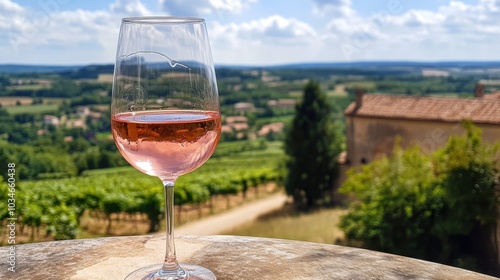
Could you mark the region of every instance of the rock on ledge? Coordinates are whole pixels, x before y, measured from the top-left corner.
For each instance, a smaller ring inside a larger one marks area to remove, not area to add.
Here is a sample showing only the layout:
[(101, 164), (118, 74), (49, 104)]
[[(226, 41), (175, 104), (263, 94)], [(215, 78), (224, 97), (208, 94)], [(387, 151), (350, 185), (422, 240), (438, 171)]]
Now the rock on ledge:
[[(482, 280), (495, 278), (439, 264), (383, 253), (361, 249), (332, 245), (275, 239), (231, 236), (181, 236), (176, 238), (177, 255), (181, 262), (187, 262), (202, 265), (212, 270), (219, 280), (231, 279), (240, 280), (271, 279), (275, 280), (342, 279), (354, 280), (359, 279), (453, 279)], [(163, 236), (150, 236), (100, 238), (36, 243), (16, 246), (16, 272), (8, 272), (6, 266), (2, 265), (0, 279), (69, 279), (74, 280), (123, 279), (132, 271), (143, 266), (161, 262), (164, 256), (165, 240)], [(0, 247), (0, 254), (5, 265), (10, 246)]]

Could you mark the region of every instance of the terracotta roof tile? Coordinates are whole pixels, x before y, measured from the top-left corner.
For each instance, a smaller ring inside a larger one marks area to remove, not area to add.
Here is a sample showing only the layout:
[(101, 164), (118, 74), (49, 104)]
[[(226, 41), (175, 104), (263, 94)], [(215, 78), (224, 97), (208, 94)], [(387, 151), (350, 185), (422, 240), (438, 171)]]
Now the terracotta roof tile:
[(362, 106), (356, 110), (356, 106), (355, 102), (351, 103), (344, 112), (347, 115), (353, 115), (363, 117), (390, 118), (397, 119), (430, 120), (448, 122), (458, 122), (466, 119), (476, 123), (483, 123), (500, 124), (500, 99), (478, 98), (451, 98), (421, 97), (381, 94), (364, 94), (362, 102)]

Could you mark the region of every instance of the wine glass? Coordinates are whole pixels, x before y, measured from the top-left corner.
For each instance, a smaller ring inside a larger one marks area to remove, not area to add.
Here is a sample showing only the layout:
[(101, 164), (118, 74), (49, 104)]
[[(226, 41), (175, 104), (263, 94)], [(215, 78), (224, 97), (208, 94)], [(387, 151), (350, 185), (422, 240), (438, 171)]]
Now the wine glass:
[(163, 182), (165, 194), (166, 238), (166, 254), (164, 263), (139, 269), (128, 275), (127, 280), (139, 279), (143, 280), (150, 279), (216, 279), (214, 274), (208, 269), (195, 265), (178, 263), (175, 250), (173, 226), (174, 192), (174, 183), (179, 176), (194, 170), (203, 164), (213, 153), (220, 138), (221, 122), (219, 100), (214, 67), (204, 19), (198, 18), (163, 17), (134, 17), (123, 19), (121, 25), (114, 72), (111, 111), (113, 137), (120, 153), (133, 167), (146, 174), (158, 177)]

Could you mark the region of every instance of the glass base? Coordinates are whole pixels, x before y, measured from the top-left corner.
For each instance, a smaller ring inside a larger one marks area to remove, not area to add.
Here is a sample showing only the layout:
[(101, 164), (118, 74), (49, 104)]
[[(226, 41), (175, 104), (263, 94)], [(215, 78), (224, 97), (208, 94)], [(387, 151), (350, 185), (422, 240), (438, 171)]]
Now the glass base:
[(141, 268), (129, 274), (124, 280), (216, 280), (215, 275), (209, 270), (201, 266), (191, 264), (187, 264), (181, 263), (180, 266), (186, 273), (185, 274), (181, 271), (180, 275), (159, 275), (158, 271), (159, 272), (163, 265), (159, 264), (149, 266)]

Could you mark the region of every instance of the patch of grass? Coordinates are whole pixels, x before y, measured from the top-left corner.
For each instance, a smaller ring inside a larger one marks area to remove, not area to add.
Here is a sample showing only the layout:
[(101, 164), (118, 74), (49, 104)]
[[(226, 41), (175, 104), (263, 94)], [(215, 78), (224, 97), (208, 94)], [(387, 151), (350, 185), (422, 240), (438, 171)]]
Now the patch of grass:
[(110, 132), (100, 132), (102, 133), (97, 133), (95, 136), (98, 141), (104, 141), (112, 139), (112, 133)]
[(32, 104), (33, 100), (33, 98), (29, 97), (0, 97), (0, 104), (3, 106), (17, 106), (15, 105), (19, 102), (23, 105), (28, 105)]
[(288, 123), (292, 121), (295, 115), (292, 113), (284, 115), (269, 117), (262, 117), (258, 119), (257, 120), (257, 125), (264, 125), (264, 124), (280, 122)]
[(363, 88), (367, 90), (371, 90), (376, 88), (376, 86), (375, 82), (369, 81), (354, 81), (350, 82), (344, 83), (344, 86), (347, 87), (353, 88), (358, 87)]
[[(278, 166), (278, 163), (282, 161), (284, 157), (282, 142), (277, 141), (267, 142), (267, 148), (262, 150), (238, 152), (229, 156), (216, 158), (216, 157), (210, 159), (199, 168), (190, 173), (182, 176), (196, 176), (196, 174), (210, 172), (208, 173), (219, 172), (230, 169), (239, 168), (250, 168), (259, 167)], [(125, 166), (121, 167), (117, 167), (91, 170), (87, 170), (82, 173), (83, 176), (88, 176), (113, 175), (115, 174), (135, 172), (138, 176), (142, 176), (142, 173), (130, 166)], [(239, 145), (240, 145), (245, 141), (236, 141), (234, 142), (225, 142), (218, 144), (222, 149)]]
[(14, 90), (12, 91), (19, 90), (38, 90), (50, 87), (48, 85), (38, 84), (27, 84), (25, 85), (15, 85), (7, 86), (6, 88), (9, 90)]
[(122, 173), (126, 173), (128, 174), (132, 172), (132, 173), (136, 173), (138, 175), (142, 175), (142, 173), (131, 166), (123, 166), (119, 167), (116, 167), (99, 169), (89, 170), (85, 170), (82, 174), (82, 176), (93, 176), (110, 175), (114, 175)]
[(39, 113), (51, 112), (56, 111), (60, 108), (58, 104), (36, 104), (34, 105), (12, 106), (5, 107), (5, 108), (9, 114), (13, 114), (30, 113), (34, 114)]
[(304, 241), (331, 244), (335, 244), (339, 240), (344, 239), (344, 234), (342, 230), (338, 228), (338, 224), (342, 215), (347, 211), (341, 208), (323, 209), (307, 213), (296, 212), (291, 205), (286, 205), (281, 209), (266, 215), (262, 216), (257, 220), (248, 224), (224, 233), (224, 234), (246, 236), (266, 237)]
[(327, 94), (328, 97), (334, 97), (339, 96), (344, 97), (348, 95), (349, 94), (345, 91), (341, 91), (331, 90), (333, 91), (328, 91)]

